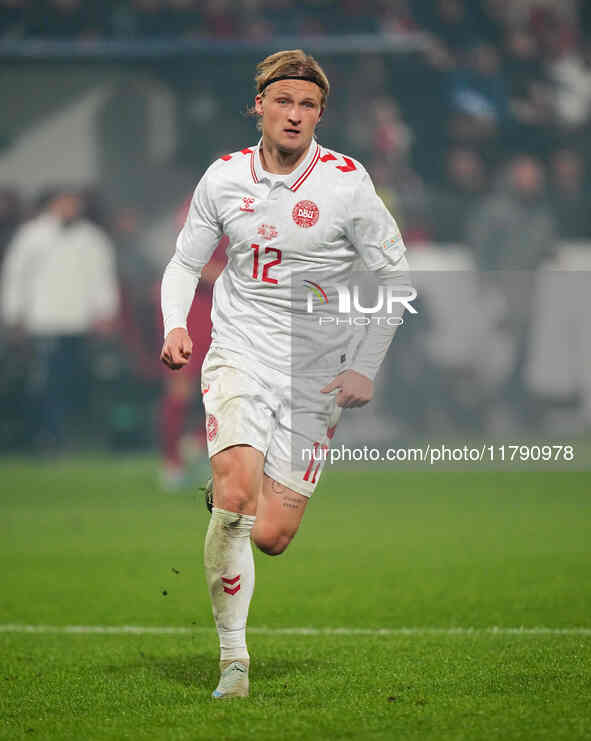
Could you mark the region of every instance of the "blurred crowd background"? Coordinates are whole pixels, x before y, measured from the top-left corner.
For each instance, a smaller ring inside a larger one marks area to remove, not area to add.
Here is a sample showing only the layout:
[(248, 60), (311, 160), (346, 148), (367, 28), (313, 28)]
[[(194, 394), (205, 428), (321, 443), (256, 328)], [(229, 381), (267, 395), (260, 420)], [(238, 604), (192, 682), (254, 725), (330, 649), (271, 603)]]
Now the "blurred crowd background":
[(420, 293), (420, 319), (406, 322), (382, 372), (377, 402), (364, 419), (379, 441), (409, 440), (437, 435), (542, 436), (581, 435), (591, 427), (591, 331), (589, 327), (591, 251), (591, 3), (581, 0), (227, 0), (0, 0), (3, 117), (0, 121), (0, 253), (2, 261), (2, 353), (0, 450), (53, 451), (97, 444), (116, 450), (161, 448), (164, 457), (179, 464), (183, 454), (169, 440), (193, 429), (196, 448), (200, 447), (200, 402), (194, 393), (198, 378), (169, 379), (157, 361), (161, 342), (158, 285), (195, 183), (213, 158), (257, 142), (254, 122), (244, 114), (254, 94), (255, 62), (279, 48), (301, 47), (315, 55), (326, 69), (333, 89), (318, 135), (322, 144), (362, 160), (402, 229)]

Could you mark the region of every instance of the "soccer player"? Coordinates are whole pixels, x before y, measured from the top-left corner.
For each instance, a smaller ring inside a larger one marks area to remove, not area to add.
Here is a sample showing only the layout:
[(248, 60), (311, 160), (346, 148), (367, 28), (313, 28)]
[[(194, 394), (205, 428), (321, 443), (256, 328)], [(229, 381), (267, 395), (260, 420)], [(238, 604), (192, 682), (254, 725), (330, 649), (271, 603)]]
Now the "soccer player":
[(370, 177), (359, 162), (320, 145), (313, 136), (326, 105), (330, 84), (319, 63), (299, 49), (272, 54), (257, 65), (254, 109), (262, 135), (259, 143), (222, 157), (211, 165), (197, 185), (188, 215), (162, 282), (162, 304), (165, 332), (161, 360), (174, 371), (187, 364), (193, 351), (185, 320), (201, 273), (223, 232), (228, 236), (228, 264), (214, 285), (212, 344), (203, 364), (201, 380), (213, 481), (213, 508), (205, 543), (205, 571), (220, 643), (220, 681), (212, 697), (247, 696), (249, 660), (245, 637), (247, 615), (254, 587), (254, 566), (250, 540), (269, 556), (283, 553), (297, 531), (309, 499), (317, 484), (322, 461), (305, 456), (306, 450), (327, 450), (342, 408), (362, 406), (372, 399), (373, 381), (393, 336), (396, 323), (372, 322), (355, 332), (344, 318), (327, 313), (322, 323), (315, 309), (319, 302), (326, 311), (336, 302), (328, 285), (346, 285), (359, 257), (387, 294), (409, 286), (405, 248), (396, 223), (375, 192)]

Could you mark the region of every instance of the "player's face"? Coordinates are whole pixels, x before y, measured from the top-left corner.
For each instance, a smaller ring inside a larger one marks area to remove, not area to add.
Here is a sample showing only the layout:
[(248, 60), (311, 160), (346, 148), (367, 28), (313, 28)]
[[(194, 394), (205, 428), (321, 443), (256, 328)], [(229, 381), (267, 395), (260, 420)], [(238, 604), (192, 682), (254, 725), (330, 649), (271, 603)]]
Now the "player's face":
[(303, 80), (283, 80), (271, 83), (263, 96), (257, 95), (255, 101), (256, 112), (262, 117), (263, 136), (284, 152), (293, 152), (302, 151), (308, 147), (321, 114), (321, 90), (315, 83)]

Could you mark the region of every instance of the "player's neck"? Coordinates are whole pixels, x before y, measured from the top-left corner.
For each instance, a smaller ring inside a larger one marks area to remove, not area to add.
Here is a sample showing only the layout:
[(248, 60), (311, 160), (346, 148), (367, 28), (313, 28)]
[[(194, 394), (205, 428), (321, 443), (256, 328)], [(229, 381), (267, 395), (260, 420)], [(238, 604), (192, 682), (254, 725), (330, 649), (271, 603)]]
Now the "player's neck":
[(309, 149), (310, 142), (301, 150), (294, 152), (287, 152), (278, 148), (274, 143), (266, 139), (263, 135), (260, 151), (261, 162), (265, 171), (275, 174), (288, 174), (297, 168), (305, 157)]

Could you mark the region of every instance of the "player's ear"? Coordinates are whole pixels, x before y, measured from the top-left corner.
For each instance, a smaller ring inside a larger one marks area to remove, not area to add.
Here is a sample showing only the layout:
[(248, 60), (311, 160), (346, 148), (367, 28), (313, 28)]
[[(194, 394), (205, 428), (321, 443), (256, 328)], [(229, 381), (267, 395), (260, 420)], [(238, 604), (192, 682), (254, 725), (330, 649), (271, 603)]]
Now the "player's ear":
[(259, 94), (258, 93), (255, 97), (255, 112), (259, 115), (263, 116), (263, 96)]

